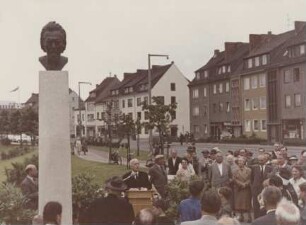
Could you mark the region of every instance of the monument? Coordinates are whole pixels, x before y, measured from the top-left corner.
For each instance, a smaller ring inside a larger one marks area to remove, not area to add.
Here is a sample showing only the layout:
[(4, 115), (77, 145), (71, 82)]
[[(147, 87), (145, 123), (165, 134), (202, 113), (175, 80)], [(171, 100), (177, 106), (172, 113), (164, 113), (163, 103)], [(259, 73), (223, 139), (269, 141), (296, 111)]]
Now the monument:
[(62, 224), (72, 224), (72, 198), (71, 175), (71, 160), (69, 122), (69, 114), (68, 71), (61, 71), (68, 61), (67, 57), (61, 56), (66, 47), (66, 32), (60, 25), (55, 22), (50, 22), (41, 30), (41, 37), (40, 41), (42, 50), (48, 54), (38, 59), (47, 71), (39, 71), (39, 214), (42, 215), (44, 205), (50, 201), (57, 201), (61, 203), (63, 208), (62, 217)]

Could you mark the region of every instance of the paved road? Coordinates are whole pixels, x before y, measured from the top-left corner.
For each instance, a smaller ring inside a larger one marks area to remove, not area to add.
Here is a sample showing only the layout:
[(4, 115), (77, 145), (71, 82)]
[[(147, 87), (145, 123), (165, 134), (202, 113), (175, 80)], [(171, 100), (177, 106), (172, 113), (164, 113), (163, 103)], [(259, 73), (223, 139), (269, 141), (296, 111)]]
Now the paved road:
[[(211, 149), (216, 146), (218, 146), (220, 150), (224, 151), (233, 150), (244, 148), (253, 152), (256, 153), (256, 150), (260, 148), (264, 148), (266, 151), (270, 151), (274, 150), (274, 147), (270, 145), (262, 145), (256, 144), (258, 145), (234, 144), (214, 143), (196, 143), (197, 152), (200, 153), (200, 150), (207, 149)], [(172, 143), (170, 148), (173, 148), (177, 150), (179, 155), (183, 155), (186, 151), (186, 150), (188, 146), (185, 142), (181, 147), (180, 143), (176, 142)], [(301, 151), (306, 149), (306, 146), (289, 146), (288, 149), (289, 156), (291, 155), (295, 155), (299, 156), (301, 152)], [(141, 139), (140, 142), (140, 149), (143, 150), (148, 150), (149, 148), (148, 140), (146, 139)], [(137, 145), (136, 141), (131, 141), (131, 148), (136, 150), (137, 146)]]

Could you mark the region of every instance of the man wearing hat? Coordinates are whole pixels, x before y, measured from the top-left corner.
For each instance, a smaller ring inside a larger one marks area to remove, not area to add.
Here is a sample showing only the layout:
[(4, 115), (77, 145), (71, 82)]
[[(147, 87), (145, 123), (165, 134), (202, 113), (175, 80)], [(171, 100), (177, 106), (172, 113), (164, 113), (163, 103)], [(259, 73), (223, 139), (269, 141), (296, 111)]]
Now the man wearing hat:
[(165, 162), (164, 155), (158, 155), (156, 156), (155, 157), (155, 163), (149, 170), (150, 180), (152, 184), (153, 184), (157, 191), (163, 199), (166, 195), (166, 191), (167, 179), (167, 175), (165, 167)]
[(127, 191), (127, 186), (120, 177), (115, 176), (106, 181), (105, 188), (108, 194), (107, 197), (103, 197), (96, 200), (89, 206), (87, 218), (88, 220), (88, 224), (131, 224), (134, 219), (134, 211), (132, 206), (126, 199), (121, 197), (122, 192)]
[(30, 164), (26, 166), (25, 171), (27, 175), (24, 179), (21, 184), (21, 189), (22, 193), (30, 200), (27, 203), (26, 207), (30, 209), (37, 210), (38, 206), (38, 192), (37, 169), (35, 165), (31, 164)]
[(202, 178), (205, 183), (206, 183), (210, 180), (208, 178), (209, 173), (208, 175), (208, 170), (212, 163), (212, 161), (209, 157), (209, 151), (207, 150), (202, 150), (201, 152), (203, 157), (199, 160), (199, 174)]

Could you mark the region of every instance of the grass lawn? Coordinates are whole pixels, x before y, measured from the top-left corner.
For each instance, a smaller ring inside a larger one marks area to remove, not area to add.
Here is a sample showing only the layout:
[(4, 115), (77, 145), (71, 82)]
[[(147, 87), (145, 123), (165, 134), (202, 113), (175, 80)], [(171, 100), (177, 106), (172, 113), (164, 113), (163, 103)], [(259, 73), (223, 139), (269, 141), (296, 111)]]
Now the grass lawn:
[[(138, 157), (136, 154), (137, 150), (133, 149), (131, 149), (131, 153), (134, 153), (133, 158), (136, 158), (140, 160), (146, 161), (148, 158), (148, 156), (149, 152), (147, 151), (141, 150), (139, 151), (140, 155)], [(99, 150), (100, 151), (109, 152), (109, 148), (104, 146), (90, 146), (91, 149)], [(127, 158), (127, 151), (124, 147), (123, 149), (120, 149), (119, 152), (120, 156), (124, 158)], [(119, 150), (116, 148), (112, 148), (113, 152), (115, 150)]]
[[(126, 172), (127, 172), (126, 167), (125, 165), (119, 166), (120, 165), (102, 163), (90, 161), (78, 158), (77, 156), (72, 156), (72, 177), (77, 175), (78, 174), (87, 172), (94, 175), (95, 177), (95, 182), (100, 185), (103, 185), (105, 180), (111, 177), (116, 175), (121, 176)], [(6, 180), (5, 172), (5, 168), (11, 168), (11, 163), (16, 162), (23, 162), (26, 158), (30, 158), (34, 155), (35, 155), (39, 154), (37, 150), (35, 150), (24, 155), (20, 156), (7, 160), (0, 160), (0, 182), (2, 182)], [(0, 146), (0, 152), (2, 151), (9, 150), (10, 146), (9, 147), (5, 146)], [(16, 146), (12, 146), (10, 147), (14, 147)]]
[(82, 159), (81, 159), (76, 156), (72, 156), (72, 176), (76, 176), (77, 174), (84, 173), (89, 173), (94, 175), (95, 177), (95, 182), (99, 184), (99, 185), (103, 185), (105, 180), (113, 176), (121, 176), (125, 173), (127, 172), (126, 167), (126, 166), (121, 165), (123, 166), (112, 164), (108, 164), (96, 162), (89, 161)]

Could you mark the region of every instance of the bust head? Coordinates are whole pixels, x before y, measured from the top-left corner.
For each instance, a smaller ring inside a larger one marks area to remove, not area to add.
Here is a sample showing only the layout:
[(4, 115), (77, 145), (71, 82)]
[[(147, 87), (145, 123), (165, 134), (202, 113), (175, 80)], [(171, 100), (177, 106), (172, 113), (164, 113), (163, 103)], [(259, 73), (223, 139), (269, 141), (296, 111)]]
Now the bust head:
[(44, 67), (48, 70), (61, 70), (67, 62), (67, 58), (61, 56), (61, 53), (63, 53), (66, 47), (66, 33), (64, 29), (60, 25), (53, 21), (42, 27), (40, 42), (42, 50), (47, 53), (47, 56), (40, 57), (40, 61)]

